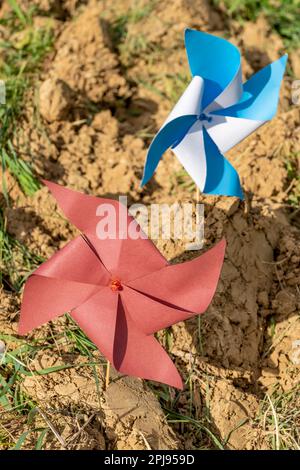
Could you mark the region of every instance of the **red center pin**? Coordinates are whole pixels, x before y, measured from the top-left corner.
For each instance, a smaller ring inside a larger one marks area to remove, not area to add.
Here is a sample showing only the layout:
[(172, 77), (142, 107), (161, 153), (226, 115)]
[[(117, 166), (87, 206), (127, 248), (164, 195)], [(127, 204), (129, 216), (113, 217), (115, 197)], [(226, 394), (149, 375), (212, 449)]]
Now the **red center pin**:
[(110, 285), (111, 290), (114, 292), (116, 292), (122, 290), (122, 285), (120, 280), (118, 279), (112, 279)]

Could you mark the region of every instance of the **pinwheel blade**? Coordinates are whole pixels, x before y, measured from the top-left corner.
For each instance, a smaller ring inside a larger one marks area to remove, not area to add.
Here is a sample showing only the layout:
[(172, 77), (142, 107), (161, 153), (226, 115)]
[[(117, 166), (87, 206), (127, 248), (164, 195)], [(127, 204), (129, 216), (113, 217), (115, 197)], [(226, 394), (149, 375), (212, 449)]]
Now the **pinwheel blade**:
[(190, 115), (198, 116), (202, 110), (202, 100), (204, 89), (204, 80), (198, 76), (194, 76), (184, 92), (181, 96), (169, 115), (164, 123), (162, 127), (163, 127), (169, 122), (179, 117)]
[(58, 316), (63, 314), (75, 308), (84, 302), (92, 295), (99, 290), (99, 286), (79, 282), (67, 281), (36, 275), (32, 275), (27, 281), (25, 287), (22, 302), (19, 325), (18, 330), (19, 334), (24, 335), (31, 330), (44, 324)]
[(206, 180), (203, 192), (206, 194), (234, 196), (244, 199), (238, 174), (234, 168), (220, 152), (217, 146), (210, 136), (205, 127), (204, 126), (203, 131), (204, 146), (206, 157)]
[(131, 316), (131, 311), (120, 297), (118, 307), (117, 325), (115, 336), (115, 346), (113, 362), (116, 369), (125, 374), (131, 375), (164, 383), (177, 388), (182, 389), (183, 387), (182, 380), (174, 364), (167, 353), (153, 336), (144, 334), (142, 330), (139, 329)]
[[(208, 308), (216, 289), (222, 266), (224, 257), (226, 242), (224, 239), (201, 256), (193, 260), (174, 265), (169, 265), (159, 271), (129, 282), (127, 285), (135, 290), (170, 306), (192, 312), (202, 313)], [(153, 328), (162, 326), (160, 322), (156, 323), (154, 319)]]
[(240, 52), (236, 47), (225, 39), (202, 32), (190, 29), (185, 29), (185, 43), (190, 69), (193, 76), (199, 75), (204, 79), (205, 85), (202, 106), (204, 109), (212, 102), (226, 89), (239, 73), (241, 63)]
[[(161, 268), (167, 264), (166, 260), (142, 231), (134, 219), (129, 215), (126, 207), (117, 201), (90, 196), (74, 191), (51, 182), (45, 181), (52, 194), (68, 219), (82, 231), (90, 244), (92, 250), (96, 252), (102, 264), (111, 276), (118, 275), (124, 281), (128, 278), (137, 277)], [(98, 229), (100, 223), (108, 230)], [(131, 263), (134, 258), (136, 263)]]
[(162, 382), (169, 384), (178, 388), (182, 388), (182, 381), (178, 372), (168, 355), (153, 336), (148, 336), (136, 326), (127, 308), (123, 303), (119, 294), (112, 292), (108, 287), (92, 297), (85, 303), (71, 313), (73, 318), (104, 355), (113, 365), (115, 369), (125, 374)]
[[(217, 146), (213, 141), (202, 122), (197, 121), (184, 138), (179, 145), (174, 148), (173, 151), (188, 173), (202, 192), (206, 194), (211, 194), (232, 196), (236, 196), (243, 199), (243, 195), (237, 172), (220, 152)], [(207, 126), (211, 131), (215, 130), (214, 125), (210, 128)]]
[(252, 76), (243, 86), (243, 94), (239, 102), (227, 108), (213, 111), (212, 114), (252, 120), (264, 122), (270, 120), (276, 113), (278, 103), (280, 88), (287, 61), (287, 55), (281, 56), (281, 58), (265, 67)]
[(264, 124), (264, 121), (251, 120), (247, 119), (221, 116), (214, 115), (211, 123), (205, 124), (205, 126), (211, 138), (214, 142), (218, 148), (221, 153), (225, 153), (253, 132), (258, 128)]
[(66, 280), (102, 286), (106, 286), (110, 279), (110, 275), (103, 265), (95, 252), (81, 235), (66, 244), (63, 248), (58, 251), (48, 260), (43, 263), (35, 270), (34, 274), (64, 281)]
[(61, 250), (57, 252), (48, 260), (42, 264), (26, 282), (22, 302), (19, 329), (20, 334), (24, 334), (34, 328), (38, 327), (57, 316), (63, 314), (79, 305), (86, 300), (109, 281), (110, 277), (95, 254), (90, 248), (81, 236), (79, 236), (64, 246)]
[(203, 191), (205, 184), (207, 172), (206, 163), (206, 158), (203, 139), (203, 125), (201, 121), (197, 120), (177, 146), (172, 149), (176, 156), (187, 172), (189, 174), (201, 191)]
[(258, 72), (245, 83), (243, 95), (235, 105), (228, 107), (209, 111), (213, 117), (212, 122), (206, 125), (208, 131), (210, 136), (221, 152), (225, 153), (273, 117), (276, 112), (281, 82), (285, 68), (287, 55), (274, 62)]
[[(107, 286), (98, 292), (71, 312), (72, 318), (77, 322), (80, 327), (95, 344), (106, 358), (113, 363), (114, 349), (114, 341), (117, 322), (118, 304), (118, 293), (114, 292)], [(124, 341), (127, 342), (125, 333), (124, 337), (119, 346), (121, 350), (124, 346)]]
[(189, 311), (179, 308), (175, 305), (164, 302), (152, 296), (148, 295), (129, 287), (125, 286), (123, 291), (121, 293), (121, 297), (128, 309), (132, 318), (139, 329), (148, 335), (168, 327), (174, 324), (192, 317), (198, 312)]
[(156, 135), (151, 144), (147, 154), (141, 186), (145, 185), (151, 178), (156, 169), (161, 157), (166, 150), (172, 146), (177, 145), (184, 137), (193, 124), (196, 122), (197, 117), (194, 115), (187, 115), (178, 117), (167, 123)]

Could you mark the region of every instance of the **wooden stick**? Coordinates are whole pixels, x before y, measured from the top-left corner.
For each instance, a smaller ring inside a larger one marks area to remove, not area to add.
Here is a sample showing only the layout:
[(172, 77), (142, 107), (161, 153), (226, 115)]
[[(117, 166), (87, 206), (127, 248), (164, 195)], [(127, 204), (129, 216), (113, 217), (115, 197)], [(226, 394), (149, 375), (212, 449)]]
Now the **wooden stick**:
[(199, 203), (200, 199), (200, 190), (198, 186), (196, 186), (196, 203)]
[(109, 384), (110, 376), (110, 363), (108, 360), (106, 366), (106, 371), (105, 386), (105, 390), (107, 390)]

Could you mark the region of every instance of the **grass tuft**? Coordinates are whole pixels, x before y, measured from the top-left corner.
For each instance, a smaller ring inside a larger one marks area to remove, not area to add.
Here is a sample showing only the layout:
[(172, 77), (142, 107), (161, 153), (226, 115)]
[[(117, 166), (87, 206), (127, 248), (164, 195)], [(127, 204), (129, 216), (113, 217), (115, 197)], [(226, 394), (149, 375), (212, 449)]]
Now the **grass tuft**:
[(300, 17), (299, 0), (229, 0), (213, 0), (213, 4), (225, 8), (226, 13), (229, 17), (241, 22), (246, 21), (253, 21), (253, 23), (262, 12), (271, 26), (283, 39), (286, 47), (290, 49), (298, 48), (300, 41), (300, 27), (299, 29)]
[[(22, 113), (25, 95), (32, 82), (33, 77), (39, 69), (42, 60), (52, 47), (53, 41), (53, 35), (51, 27), (36, 28), (33, 23), (33, 9), (25, 13), (18, 4), (16, 0), (10, 0), (11, 12), (7, 17), (0, 19), (0, 23), (9, 34), (7, 34), (8, 39), (0, 41), (0, 79), (5, 83), (5, 103), (0, 106), (0, 120), (1, 124), (0, 135), (0, 148), (2, 171), (2, 180), (7, 170), (13, 175), (26, 195), (32, 195), (40, 186), (29, 164), (21, 160), (13, 146), (12, 142), (17, 129), (17, 121)], [(2, 184), (4, 189), (7, 187), (4, 180)]]
[(29, 275), (43, 260), (43, 258), (36, 254), (31, 253), (26, 246), (7, 233), (4, 214), (2, 209), (0, 207), (0, 258), (1, 262), (0, 283), (4, 285), (5, 288), (16, 293), (20, 292), (23, 285)]
[(267, 446), (274, 450), (300, 450), (300, 389), (299, 385), (285, 393), (278, 384), (269, 396), (267, 393), (261, 404), (259, 417), (257, 418), (256, 422), (261, 432), (263, 439)]
[(286, 162), (287, 173), (289, 185), (288, 198), (288, 203), (292, 206), (298, 208), (300, 203), (300, 176), (299, 172), (300, 158), (300, 153), (296, 154), (292, 154)]
[[(0, 340), (9, 345), (0, 358), (0, 449), (12, 449), (17, 450), (25, 448), (38, 450), (44, 448), (47, 434), (53, 431), (50, 425), (46, 427), (39, 427), (34, 419), (37, 414), (46, 417), (48, 404), (44, 402), (38, 403), (29, 397), (24, 390), (23, 383), (26, 377), (33, 377), (37, 384), (41, 376), (50, 375), (65, 370), (74, 368), (78, 369), (89, 368), (94, 378), (100, 407), (101, 388), (98, 368), (103, 364), (98, 358), (98, 354), (94, 355), (97, 348), (84, 334), (75, 322), (67, 314), (65, 323), (63, 328), (52, 326), (50, 334), (39, 338), (21, 339), (13, 335), (0, 334)], [(71, 362), (38, 369), (34, 359), (44, 353), (49, 352), (56, 356), (60, 356), (60, 348), (67, 354), (82, 358), (82, 362)]]
[(145, 5), (141, 5), (139, 1), (135, 1), (126, 13), (116, 18), (111, 27), (111, 34), (113, 42), (119, 54), (121, 62), (125, 67), (129, 66), (134, 58), (151, 50), (151, 44), (145, 35), (141, 34), (130, 34), (130, 26), (137, 23), (148, 16), (156, 5), (157, 0), (151, 0)]

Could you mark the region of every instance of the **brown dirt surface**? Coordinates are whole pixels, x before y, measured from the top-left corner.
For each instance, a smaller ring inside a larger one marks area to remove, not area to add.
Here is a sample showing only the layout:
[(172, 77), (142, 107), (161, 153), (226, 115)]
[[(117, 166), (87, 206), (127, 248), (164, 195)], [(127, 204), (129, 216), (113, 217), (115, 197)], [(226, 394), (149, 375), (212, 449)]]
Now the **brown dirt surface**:
[[(27, 394), (49, 414), (68, 449), (144, 449), (200, 448), (213, 445), (205, 432), (182, 424), (168, 423), (162, 408), (167, 409), (173, 404), (179, 416), (188, 416), (210, 428), (227, 449), (267, 449), (266, 440), (258, 432), (256, 420), (261, 398), (278, 383), (287, 392), (299, 383), (300, 371), (295, 341), (300, 340), (300, 230), (299, 214), (292, 212), (287, 202), (294, 183), (288, 177), (286, 164), (288, 157), (300, 153), (300, 108), (291, 104), (291, 76), (285, 75), (278, 113), (273, 120), (233, 149), (228, 156), (238, 171), (246, 194), (246, 202), (240, 202), (233, 198), (201, 196), (201, 202), (205, 204), (205, 250), (225, 236), (227, 245), (224, 267), (215, 297), (205, 315), (176, 325), (170, 329), (167, 343), (168, 351), (187, 383), (183, 393), (169, 391), (166, 398), (165, 388), (135, 379), (115, 376), (107, 391), (103, 392), (105, 367), (102, 363), (96, 368), (99, 379), (98, 389), (91, 367), (76, 367), (85, 360), (79, 356), (67, 357), (63, 351), (41, 351), (32, 364), (36, 369), (71, 363), (71, 368), (43, 376), (27, 377), (22, 385)], [(42, 10), (54, 15), (60, 23), (54, 51), (46, 61), (36, 89), (28, 92), (28, 104), (13, 143), (40, 176), (90, 194), (113, 197), (126, 193), (129, 202), (156, 203), (194, 200), (194, 195), (179, 179), (180, 164), (169, 151), (163, 158), (154, 177), (145, 189), (139, 187), (150, 134), (155, 133), (183, 88), (188, 72), (183, 41), (183, 29), (188, 26), (221, 35), (227, 27), (227, 37), (241, 48), (245, 78), (279, 56), (283, 50), (282, 41), (270, 28), (263, 16), (255, 23), (231, 24), (229, 30), (222, 13), (205, 0), (176, 0), (171, 3), (155, 2), (148, 14), (128, 24), (125, 40), (116, 39), (116, 20), (130, 8), (131, 2), (70, 1), (58, 2), (47, 0), (38, 3)], [(9, 182), (11, 205), (6, 211), (8, 232), (33, 252), (47, 258), (74, 236), (76, 231), (62, 216), (45, 187), (27, 199), (10, 177)], [(0, 330), (8, 334), (16, 333), (20, 297), (3, 289), (1, 293)], [(194, 252), (186, 252), (182, 242), (158, 240), (156, 245), (170, 261), (179, 262), (198, 255)], [(53, 331), (63, 331), (65, 319), (60, 319), (32, 333), (30, 337), (45, 338)], [(47, 441), (46, 448), (63, 448), (61, 443), (54, 437)], [(290, 67), (299, 71), (299, 56), (294, 55)], [(166, 346), (166, 336), (162, 333), (159, 338)], [(44, 418), (38, 413), (35, 418), (38, 423)], [(101, 360), (96, 351), (93, 360)], [(143, 1), (138, 4), (144, 6), (150, 2)]]

